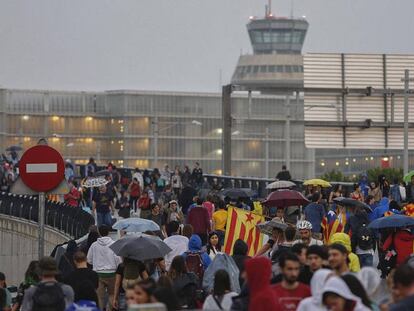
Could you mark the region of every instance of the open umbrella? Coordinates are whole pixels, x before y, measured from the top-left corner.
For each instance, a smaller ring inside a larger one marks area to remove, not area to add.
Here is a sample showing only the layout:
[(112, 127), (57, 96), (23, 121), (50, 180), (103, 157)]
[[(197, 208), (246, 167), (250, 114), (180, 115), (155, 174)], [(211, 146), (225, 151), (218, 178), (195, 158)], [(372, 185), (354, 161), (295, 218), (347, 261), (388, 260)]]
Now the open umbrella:
[(325, 188), (331, 187), (331, 184), (328, 182), (324, 180), (320, 179), (309, 179), (311, 180), (307, 180), (302, 184), (306, 186), (308, 185), (317, 186), (319, 186)]
[(288, 226), (287, 224), (276, 218), (277, 219), (272, 219), (272, 220), (257, 224), (256, 226), (259, 230), (260, 232), (265, 234), (271, 236), (273, 232), (273, 229), (276, 228), (280, 229), (284, 231)]
[(272, 192), (262, 204), (268, 207), (283, 207), (294, 206), (305, 205), (309, 203), (309, 200), (304, 197), (300, 192), (292, 190), (279, 190)]
[(296, 185), (296, 184), (290, 181), (276, 181), (271, 183), (266, 186), (266, 189), (285, 189), (289, 188), (297, 186)]
[(128, 218), (117, 221), (113, 226), (113, 229), (126, 231), (127, 232), (136, 232), (155, 231), (159, 231), (160, 229), (159, 225), (153, 221), (141, 218), (137, 218), (133, 217), (134, 218)]
[(11, 152), (15, 152), (23, 150), (24, 149), (20, 146), (16, 145), (11, 145), (13, 146), (10, 146), (5, 150)]
[(142, 236), (137, 237), (131, 236), (126, 236), (114, 242), (110, 247), (116, 255), (124, 257), (141, 261), (154, 259), (159, 258), (163, 258), (167, 254), (173, 250), (162, 241), (156, 237)]
[(379, 218), (371, 222), (368, 226), (368, 228), (374, 229), (393, 228), (399, 228), (403, 227), (414, 226), (414, 218), (408, 216), (395, 214), (393, 215)]
[(339, 197), (332, 199), (338, 204), (347, 207), (358, 207), (363, 208), (368, 212), (372, 212), (372, 210), (370, 206), (363, 202), (350, 198), (340, 197)]
[(255, 193), (253, 190), (245, 188), (228, 188), (230, 189), (225, 189), (221, 191), (221, 195), (224, 197), (227, 197), (231, 199), (236, 200), (240, 198), (247, 198), (251, 197), (255, 195)]
[(403, 178), (404, 182), (408, 183), (406, 184), (411, 183), (411, 179), (414, 175), (414, 170), (412, 171), (411, 171), (404, 176)]
[(105, 178), (100, 177), (96, 178), (95, 177), (91, 177), (82, 182), (81, 186), (87, 188), (92, 188), (97, 187), (97, 188), (105, 185), (110, 182), (105, 179)]

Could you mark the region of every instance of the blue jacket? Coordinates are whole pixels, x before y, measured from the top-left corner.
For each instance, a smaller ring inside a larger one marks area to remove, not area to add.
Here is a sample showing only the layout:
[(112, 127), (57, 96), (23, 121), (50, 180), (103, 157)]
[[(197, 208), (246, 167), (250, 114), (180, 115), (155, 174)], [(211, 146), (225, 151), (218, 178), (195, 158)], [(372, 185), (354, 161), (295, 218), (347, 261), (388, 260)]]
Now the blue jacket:
[(99, 311), (101, 310), (97, 307), (96, 303), (88, 300), (80, 300), (75, 303), (73, 303), (65, 310), (68, 311), (81, 311), (85, 310), (92, 311)]
[(308, 220), (312, 225), (312, 232), (319, 233), (321, 232), (321, 226), (322, 220), (325, 214), (323, 206), (317, 203), (313, 202), (306, 206), (304, 212), (306, 220)]
[[(189, 242), (189, 252), (195, 252), (200, 253), (201, 258), (203, 263), (204, 270), (206, 270), (211, 263), (211, 259), (208, 254), (204, 251), (202, 251), (202, 242), (199, 236), (195, 234), (193, 234), (190, 239)], [(182, 256), (186, 259), (187, 253), (186, 251)]]
[(384, 197), (380, 200), (380, 201), (378, 206), (373, 210), (373, 212), (368, 215), (370, 222), (381, 217), (383, 217), (384, 213), (386, 213), (389, 209), (389, 202), (388, 198)]

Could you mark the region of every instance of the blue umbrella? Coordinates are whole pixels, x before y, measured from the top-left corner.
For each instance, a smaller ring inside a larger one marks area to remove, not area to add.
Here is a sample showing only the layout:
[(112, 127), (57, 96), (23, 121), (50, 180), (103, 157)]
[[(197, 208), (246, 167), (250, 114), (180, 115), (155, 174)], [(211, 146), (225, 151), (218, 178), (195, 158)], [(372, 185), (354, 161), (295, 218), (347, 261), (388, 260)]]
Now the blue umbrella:
[(136, 232), (155, 231), (159, 231), (160, 229), (159, 225), (156, 223), (154, 221), (140, 218), (126, 218), (128, 219), (123, 219), (118, 221), (113, 225), (113, 229), (126, 231), (127, 232)]
[(368, 226), (368, 228), (374, 229), (393, 228), (397, 228), (410, 226), (414, 226), (414, 218), (412, 217), (401, 215), (391, 215), (391, 216), (379, 218), (371, 222)]

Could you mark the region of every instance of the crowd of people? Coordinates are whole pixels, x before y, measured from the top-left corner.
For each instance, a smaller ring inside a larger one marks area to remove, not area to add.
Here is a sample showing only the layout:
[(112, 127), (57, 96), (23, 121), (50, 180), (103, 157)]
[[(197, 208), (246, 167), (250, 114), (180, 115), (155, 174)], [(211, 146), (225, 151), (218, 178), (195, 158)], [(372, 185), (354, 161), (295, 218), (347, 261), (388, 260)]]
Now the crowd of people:
[[(106, 180), (100, 187), (79, 189), (74, 179), (73, 169), (68, 162), (65, 175), (70, 185), (70, 192), (64, 198), (73, 207), (89, 207), (96, 216), (97, 226), (92, 227), (86, 241), (79, 243), (71, 241), (67, 244), (65, 254), (59, 258), (46, 257), (30, 263), (14, 303), (6, 288), (4, 274), (0, 274), (0, 306), (5, 310), (77, 310), (87, 307), (91, 310), (127, 310), (128, 306), (159, 302), (165, 304), (168, 310), (194, 309), (215, 310), (322, 310), (349, 311), (380, 310), (414, 310), (414, 259), (413, 255), (414, 236), (409, 226), (383, 230), (372, 230), (367, 226), (376, 219), (395, 214), (412, 216), (410, 207), (414, 194), (414, 177), (408, 186), (396, 181), (390, 184), (383, 175), (373, 182), (364, 177), (350, 190), (338, 184), (329, 189), (316, 185), (307, 186), (302, 193), (311, 201), (304, 207), (259, 207), (251, 202), (221, 197), (214, 192), (204, 195), (199, 194), (203, 181), (202, 170), (197, 162), (191, 172), (187, 166), (182, 172), (178, 166), (171, 172), (166, 164), (163, 170), (143, 171), (136, 169), (130, 178), (124, 178), (111, 163), (102, 177)], [(240, 239), (235, 242), (229, 259), (237, 268), (236, 278), (227, 268), (214, 271), (214, 285), (206, 289), (205, 280), (209, 266), (223, 257), (229, 207), (246, 209), (258, 213), (275, 225), (257, 253), (249, 257), (249, 241)], [(157, 235), (173, 250), (164, 257), (146, 261), (117, 256), (110, 247), (114, 242), (110, 232), (115, 218), (137, 217), (152, 220), (160, 227), (159, 232), (145, 231), (145, 235)], [(351, 207), (342, 205), (335, 198), (347, 197), (366, 203), (370, 209), (356, 205)], [(85, 170), (86, 176), (94, 176), (98, 169), (92, 158)], [(291, 179), (290, 174), (285, 168), (278, 175), (280, 179)]]

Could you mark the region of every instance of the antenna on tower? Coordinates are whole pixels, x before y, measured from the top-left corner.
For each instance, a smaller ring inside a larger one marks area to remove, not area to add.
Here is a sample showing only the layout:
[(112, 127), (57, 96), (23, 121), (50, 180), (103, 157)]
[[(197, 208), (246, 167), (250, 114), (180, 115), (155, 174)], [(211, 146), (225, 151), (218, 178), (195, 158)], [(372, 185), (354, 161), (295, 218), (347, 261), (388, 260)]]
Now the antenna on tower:
[(272, 16), (272, 0), (268, 0), (268, 12), (269, 14), (267, 15)]
[(268, 4), (266, 5), (265, 6), (265, 17), (267, 18), (272, 17), (272, 0), (268, 0)]
[(294, 0), (291, 0), (291, 15), (290, 13), (292, 20), (294, 17)]

